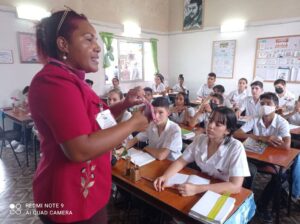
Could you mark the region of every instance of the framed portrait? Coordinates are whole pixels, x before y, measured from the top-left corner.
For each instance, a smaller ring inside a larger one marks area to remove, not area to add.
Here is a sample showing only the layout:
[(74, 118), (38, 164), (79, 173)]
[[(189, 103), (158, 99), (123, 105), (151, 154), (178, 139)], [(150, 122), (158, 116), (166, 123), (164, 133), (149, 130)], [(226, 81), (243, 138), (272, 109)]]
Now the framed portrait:
[(28, 33), (18, 32), (18, 40), (19, 46), (20, 62), (23, 63), (40, 63), (37, 54), (36, 43), (36, 39), (35, 34), (31, 33)]
[(13, 55), (12, 50), (0, 50), (0, 64), (13, 64)]
[(188, 30), (201, 29), (203, 24), (203, 10), (204, 0), (184, 0), (184, 11), (183, 26), (183, 30)]

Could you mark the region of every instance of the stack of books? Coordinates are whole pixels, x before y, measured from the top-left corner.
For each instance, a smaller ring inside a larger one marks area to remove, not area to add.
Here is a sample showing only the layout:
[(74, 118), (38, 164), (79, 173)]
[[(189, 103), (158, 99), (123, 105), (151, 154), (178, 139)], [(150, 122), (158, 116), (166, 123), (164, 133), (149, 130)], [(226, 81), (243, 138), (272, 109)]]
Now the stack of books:
[(195, 133), (186, 129), (182, 128), (181, 129), (182, 135), (182, 139), (187, 140), (192, 139), (195, 135)]

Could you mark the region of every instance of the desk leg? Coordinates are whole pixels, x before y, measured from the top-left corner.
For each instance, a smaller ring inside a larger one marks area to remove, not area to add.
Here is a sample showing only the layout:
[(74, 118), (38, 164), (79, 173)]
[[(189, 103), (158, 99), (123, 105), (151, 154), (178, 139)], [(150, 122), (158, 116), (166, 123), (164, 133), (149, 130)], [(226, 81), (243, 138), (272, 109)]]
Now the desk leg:
[(276, 189), (275, 200), (276, 216), (276, 224), (279, 224), (280, 222), (280, 206), (281, 190), (281, 184), (282, 172), (282, 168), (281, 166), (277, 175)]

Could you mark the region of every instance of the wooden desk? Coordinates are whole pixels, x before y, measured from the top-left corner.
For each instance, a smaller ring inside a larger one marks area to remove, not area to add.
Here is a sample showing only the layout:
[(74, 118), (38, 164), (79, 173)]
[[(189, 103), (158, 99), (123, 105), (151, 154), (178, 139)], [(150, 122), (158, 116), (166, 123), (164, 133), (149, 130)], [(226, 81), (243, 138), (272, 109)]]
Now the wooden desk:
[(201, 105), (202, 101), (203, 100), (199, 100), (195, 99), (197, 100), (190, 100), (190, 104), (192, 107), (196, 107), (200, 105)]
[(296, 135), (300, 135), (300, 128), (293, 128), (295, 129), (291, 129), (290, 132), (292, 134)]
[[(4, 120), (6, 117), (11, 120), (21, 125), (22, 126), (22, 130), (21, 130), (24, 141), (26, 154), (26, 165), (29, 166), (28, 157), (28, 140), (26, 137), (25, 131), (28, 126), (28, 124), (32, 122), (32, 119), (29, 113), (24, 111), (19, 108), (15, 109), (17, 110), (10, 109), (12, 110), (2, 110), (3, 114), (2, 119), (3, 119), (3, 123), (4, 125)], [(5, 129), (4, 126), (3, 129)]]
[[(131, 181), (126, 177), (122, 174), (124, 173), (125, 161), (121, 159), (117, 163), (112, 169), (112, 178), (114, 183), (121, 188), (129, 192), (142, 200), (147, 203), (169, 215), (177, 218), (185, 222), (190, 223), (201, 223), (188, 215), (188, 214), (193, 205), (200, 199), (202, 195), (196, 195), (187, 197), (183, 197), (178, 194), (174, 189), (169, 188), (162, 192), (158, 192), (154, 189), (152, 181), (147, 180), (142, 178), (141, 180), (135, 183)], [(163, 173), (167, 168), (170, 165), (171, 161), (166, 160), (160, 161), (156, 160), (140, 168), (141, 176), (145, 177), (148, 179), (153, 180), (157, 177), (163, 174)], [(230, 195), (236, 199), (235, 207), (228, 217), (230, 217), (252, 193), (250, 190), (243, 188), (239, 194)], [(208, 177), (195, 170), (188, 168), (184, 168), (180, 173), (191, 174), (197, 174), (206, 178)], [(219, 182), (216, 180), (212, 180), (212, 183)]]
[[(248, 159), (253, 160), (264, 163), (268, 165), (272, 166), (277, 176), (276, 191), (275, 195), (274, 196), (276, 211), (276, 223), (280, 223), (279, 216), (280, 203), (281, 187), (281, 178), (284, 172), (284, 170), (286, 170), (291, 167), (292, 163), (293, 165), (294, 160), (299, 153), (300, 151), (296, 149), (292, 148), (288, 150), (281, 149), (269, 146), (265, 150), (263, 154), (254, 153), (252, 152), (246, 151), (247, 157)], [(290, 212), (290, 204), (289, 202), (288, 209), (288, 216)]]

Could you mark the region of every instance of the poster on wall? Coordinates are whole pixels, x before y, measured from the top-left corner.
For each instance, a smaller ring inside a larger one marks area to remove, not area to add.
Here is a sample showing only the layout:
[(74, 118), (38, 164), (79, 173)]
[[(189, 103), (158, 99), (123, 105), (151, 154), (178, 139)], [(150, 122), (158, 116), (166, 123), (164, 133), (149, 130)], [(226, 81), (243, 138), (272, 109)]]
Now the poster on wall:
[(36, 39), (35, 34), (31, 33), (28, 33), (18, 32), (19, 51), (20, 55), (20, 59), (21, 63), (40, 63), (38, 57), (36, 47)]
[(191, 30), (198, 29), (202, 28), (203, 20), (203, 8), (204, 0), (184, 0), (184, 13), (183, 30)]
[(212, 68), (211, 70), (220, 78), (233, 78), (234, 66), (235, 53), (236, 45), (236, 40), (223, 40), (221, 41), (213, 41), (212, 62)]
[(13, 57), (12, 50), (0, 50), (0, 64), (12, 64), (13, 62)]
[(280, 78), (285, 80), (288, 82), (300, 82), (300, 35), (295, 35), (293, 36), (270, 37), (260, 38), (257, 39), (254, 72), (254, 79), (256, 76), (266, 81), (272, 82)]

